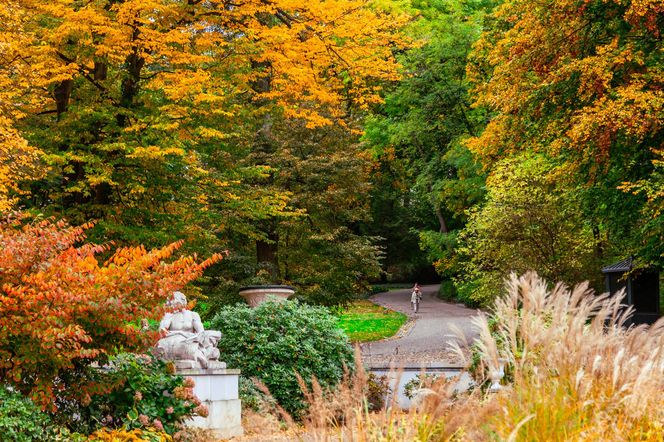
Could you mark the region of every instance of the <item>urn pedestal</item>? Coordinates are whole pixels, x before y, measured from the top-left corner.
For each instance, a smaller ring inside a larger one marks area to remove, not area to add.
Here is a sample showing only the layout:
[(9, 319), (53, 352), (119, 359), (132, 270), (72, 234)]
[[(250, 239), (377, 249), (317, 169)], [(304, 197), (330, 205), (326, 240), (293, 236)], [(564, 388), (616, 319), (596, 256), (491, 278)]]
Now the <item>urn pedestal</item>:
[(187, 378), (191, 378), (195, 382), (194, 393), (208, 409), (208, 417), (196, 416), (185, 423), (189, 426), (211, 430), (218, 439), (225, 439), (242, 435), (243, 431), (241, 423), (241, 402), (239, 398), (239, 380), (240, 370), (221, 368), (193, 368), (191, 369), (178, 369), (177, 374)]
[(249, 306), (253, 308), (269, 300), (284, 301), (295, 293), (295, 288), (287, 285), (258, 285), (254, 286), (249, 286), (241, 287), (239, 293), (247, 302)]

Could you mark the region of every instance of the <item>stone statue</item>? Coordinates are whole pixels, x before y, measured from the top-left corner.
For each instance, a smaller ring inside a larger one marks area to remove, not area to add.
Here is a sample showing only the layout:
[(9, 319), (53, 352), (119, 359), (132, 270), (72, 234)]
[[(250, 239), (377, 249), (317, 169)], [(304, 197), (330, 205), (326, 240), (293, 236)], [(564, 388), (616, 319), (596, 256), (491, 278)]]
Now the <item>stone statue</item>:
[(160, 323), (160, 331), (165, 334), (158, 342), (156, 346), (156, 354), (163, 359), (173, 361), (178, 369), (209, 368), (225, 368), (225, 364), (219, 361), (220, 354), (217, 345), (221, 337), (221, 332), (211, 330), (205, 331), (198, 313), (186, 309), (187, 301), (183, 293), (176, 291), (166, 304), (174, 310), (165, 314)]

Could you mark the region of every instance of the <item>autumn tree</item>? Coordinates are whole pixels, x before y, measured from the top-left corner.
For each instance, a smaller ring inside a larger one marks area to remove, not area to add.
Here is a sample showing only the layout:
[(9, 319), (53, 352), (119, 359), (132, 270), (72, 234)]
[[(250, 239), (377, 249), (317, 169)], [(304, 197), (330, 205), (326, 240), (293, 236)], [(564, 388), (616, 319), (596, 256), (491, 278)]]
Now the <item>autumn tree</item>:
[[(17, 197), (24, 189), (23, 183), (39, 176), (43, 171), (39, 163), (39, 152), (34, 146), (30, 146), (16, 127), (17, 122), (26, 116), (25, 106), (38, 106), (44, 101), (30, 91), (47, 87), (51, 78), (63, 75), (63, 69), (50, 61), (46, 51), (41, 47), (32, 45), (29, 36), (24, 27), (29, 18), (27, 13), (17, 1), (7, 1), (0, 4), (0, 213), (8, 212), (17, 202)], [(31, 64), (23, 63), (29, 59)]]
[(661, 224), (657, 220), (657, 211), (648, 199), (656, 196), (661, 174), (656, 167), (661, 146), (664, 101), (661, 51), (662, 3), (657, 1), (599, 1), (581, 2), (558, 0), (544, 4), (529, 0), (510, 0), (501, 4), (492, 15), (490, 24), (477, 44), (468, 69), (474, 83), (476, 104), (489, 107), (495, 113), (485, 130), (468, 144), (490, 170), (497, 161), (525, 151), (544, 153), (565, 168), (581, 198), (578, 206), (592, 226), (597, 245), (596, 254), (604, 262), (631, 254), (637, 256), (642, 265), (662, 265)]
[(45, 407), (52, 407), (56, 396), (67, 396), (82, 400), (105, 389), (90, 379), (70, 376), (74, 372), (97, 362), (104, 363), (110, 355), (122, 350), (142, 352), (154, 344), (157, 334), (142, 329), (141, 320), (160, 318), (164, 302), (171, 293), (201, 275), (204, 269), (222, 257), (215, 255), (198, 263), (193, 256), (169, 259), (183, 243), (177, 242), (160, 249), (148, 251), (142, 247), (118, 248), (105, 263), (98, 260), (97, 255), (109, 252), (110, 246), (84, 243), (86, 231), (91, 225), (72, 227), (61, 221), (30, 219), (18, 213), (4, 219), (0, 224), (0, 377)]
[[(334, 126), (346, 141), (357, 136), (359, 114), (380, 100), (381, 83), (398, 78), (398, 65), (391, 52), (405, 44), (398, 31), (408, 17), (389, 5), (365, 0), (312, 2), (266, 1), (132, 0), (114, 1), (26, 0), (2, 5), (5, 15), (18, 17), (18, 26), (3, 28), (3, 38), (12, 49), (0, 68), (5, 68), (2, 103), (12, 107), (11, 126), (49, 169), (23, 196), (20, 204), (49, 215), (65, 215), (73, 224), (98, 220), (88, 234), (93, 241), (117, 239), (125, 243), (158, 246), (177, 239), (186, 239), (187, 249), (213, 252), (229, 247), (242, 249), (247, 242), (254, 244), (254, 261), (277, 260), (280, 230), (276, 227), (304, 213), (302, 206), (291, 204), (292, 193), (279, 177), (282, 153), (301, 135)], [(273, 132), (291, 127), (304, 128), (297, 135)], [(12, 166), (10, 184), (18, 182), (16, 167)], [(6, 153), (7, 164), (16, 164)]]
[[(246, 177), (269, 173), (269, 163), (237, 168), (237, 160), (255, 149), (256, 124), (275, 111), (313, 127), (335, 124), (354, 106), (361, 108), (380, 100), (375, 81), (397, 77), (397, 66), (390, 49), (402, 19), (364, 0), (302, 3), (252, 1), (248, 2), (139, 0), (93, 2), (29, 0), (15, 3), (18, 13), (25, 17), (17, 50), (30, 54), (38, 46), (50, 63), (64, 72), (30, 93), (42, 99), (26, 103), (10, 98), (29, 118), (22, 119), (21, 133), (42, 151), (53, 172), (33, 187), (29, 205), (66, 215), (76, 222), (99, 219), (97, 230), (114, 237), (157, 244), (174, 236), (198, 239), (202, 245), (215, 241), (217, 230), (255, 231), (253, 220), (285, 213), (288, 193), (267, 193), (242, 184)], [(16, 63), (25, 71), (41, 67), (36, 58), (20, 57)], [(225, 216), (231, 210), (237, 223), (230, 226)], [(269, 81), (269, 89), (256, 86)]]

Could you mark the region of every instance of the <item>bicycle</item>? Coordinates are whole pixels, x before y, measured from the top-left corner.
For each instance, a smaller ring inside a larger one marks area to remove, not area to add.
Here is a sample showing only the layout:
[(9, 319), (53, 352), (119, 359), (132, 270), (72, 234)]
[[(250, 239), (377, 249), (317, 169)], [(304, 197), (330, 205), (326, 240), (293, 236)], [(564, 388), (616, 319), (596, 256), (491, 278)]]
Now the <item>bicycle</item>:
[(413, 310), (414, 313), (418, 313), (419, 309), (419, 305), (422, 299), (422, 295), (421, 291), (417, 290), (414, 290), (411, 295), (411, 303)]

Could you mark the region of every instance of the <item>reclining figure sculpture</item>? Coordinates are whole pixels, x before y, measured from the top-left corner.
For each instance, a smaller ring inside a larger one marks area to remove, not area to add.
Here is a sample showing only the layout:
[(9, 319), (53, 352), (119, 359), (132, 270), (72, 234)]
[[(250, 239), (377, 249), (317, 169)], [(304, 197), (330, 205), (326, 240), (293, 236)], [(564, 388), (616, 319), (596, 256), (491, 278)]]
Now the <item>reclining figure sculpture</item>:
[(225, 363), (219, 361), (220, 354), (217, 345), (221, 337), (221, 332), (212, 330), (205, 330), (199, 315), (195, 312), (187, 309), (187, 300), (183, 293), (175, 291), (167, 304), (172, 310), (163, 316), (159, 328), (163, 335), (156, 345), (156, 355), (163, 359), (173, 361), (177, 369), (192, 369), (201, 368), (206, 369), (225, 368)]

